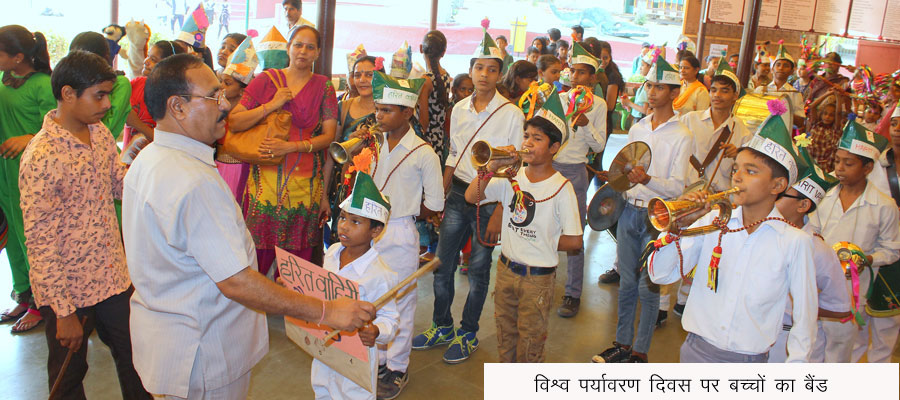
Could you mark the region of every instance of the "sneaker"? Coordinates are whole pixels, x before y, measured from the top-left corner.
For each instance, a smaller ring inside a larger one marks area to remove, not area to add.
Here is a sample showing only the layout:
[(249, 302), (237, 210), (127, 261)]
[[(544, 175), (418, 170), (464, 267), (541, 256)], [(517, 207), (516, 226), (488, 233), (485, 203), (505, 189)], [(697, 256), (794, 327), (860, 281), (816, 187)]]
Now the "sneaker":
[(478, 349), (478, 340), (476, 337), (476, 332), (467, 332), (461, 328), (457, 330), (455, 338), (453, 339), (443, 357), (444, 361), (449, 364), (457, 364), (467, 360), (474, 351)]
[(613, 342), (614, 346), (592, 357), (592, 363), (619, 363), (628, 362), (632, 350), (624, 348), (619, 342)]
[(599, 279), (600, 283), (608, 284), (619, 283), (620, 277), (616, 269), (610, 269), (601, 275)]
[(453, 326), (438, 326), (434, 323), (432, 323), (432, 327), (421, 334), (414, 337), (412, 341), (412, 349), (417, 350), (422, 350), (429, 349), (433, 347), (449, 343), (453, 340), (454, 334)]
[(685, 305), (676, 303), (676, 304), (673, 308), (673, 313), (679, 317), (682, 317), (685, 307)]
[(383, 378), (388, 372), (387, 366), (384, 364), (382, 364), (378, 366), (378, 372), (377, 376), (379, 380)]
[(557, 310), (558, 315), (564, 318), (569, 318), (573, 317), (578, 313), (580, 306), (580, 299), (569, 296), (563, 296), (563, 303)]
[(404, 372), (388, 370), (388, 373), (383, 378), (379, 379), (377, 390), (377, 398), (390, 400), (396, 398), (407, 384), (409, 379), (409, 373)]
[(656, 328), (660, 328), (661, 327), (666, 323), (667, 319), (667, 311), (662, 310), (658, 310), (658, 317), (656, 321)]
[(648, 363), (648, 361), (643, 358), (636, 355), (631, 355), (628, 360), (623, 362), (630, 363)]

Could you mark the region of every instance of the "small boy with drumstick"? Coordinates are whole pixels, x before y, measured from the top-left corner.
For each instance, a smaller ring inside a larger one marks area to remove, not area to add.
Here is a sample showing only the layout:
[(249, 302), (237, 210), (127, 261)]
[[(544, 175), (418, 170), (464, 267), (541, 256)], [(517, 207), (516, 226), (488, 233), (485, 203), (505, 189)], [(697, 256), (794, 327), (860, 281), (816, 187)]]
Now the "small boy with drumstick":
[[(340, 204), (341, 211), (337, 226), (339, 243), (335, 243), (326, 251), (323, 261), (323, 268), (340, 276), (353, 280), (359, 284), (359, 300), (374, 302), (397, 284), (397, 274), (386, 265), (373, 245), (373, 241), (381, 234), (390, 214), (390, 203), (378, 190), (370, 175), (358, 171), (351, 195)], [(311, 372), (311, 381), (316, 398), (375, 399), (376, 395), (336, 372), (319, 360), (313, 360)], [(363, 344), (369, 347), (379, 344), (387, 345), (393, 337), (397, 327), (399, 315), (395, 301), (391, 299), (378, 309), (375, 320), (358, 331)], [(377, 369), (373, 368), (372, 374), (377, 374)]]

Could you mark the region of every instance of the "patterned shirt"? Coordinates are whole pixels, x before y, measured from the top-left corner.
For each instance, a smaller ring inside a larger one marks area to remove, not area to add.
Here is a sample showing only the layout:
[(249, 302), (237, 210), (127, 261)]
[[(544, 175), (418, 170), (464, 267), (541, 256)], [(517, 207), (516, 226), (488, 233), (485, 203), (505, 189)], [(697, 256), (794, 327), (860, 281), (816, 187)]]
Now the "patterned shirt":
[(807, 148), (811, 156), (825, 172), (831, 173), (834, 169), (834, 156), (838, 146), (842, 133), (838, 125), (834, 123), (831, 127), (825, 126), (820, 122), (816, 122), (809, 130), (808, 135), (812, 141)]
[(114, 198), (121, 198), (125, 166), (118, 161), (116, 145), (108, 129), (100, 123), (89, 125), (91, 145), (84, 144), (55, 121), (56, 109), (45, 115), (42, 129), (30, 142), (22, 155), (19, 184), (27, 247), (31, 268), (29, 274), (35, 299), (39, 306), (50, 306), (60, 318), (69, 315), (79, 308), (89, 307), (126, 290), (131, 285), (125, 261), (125, 257), (114, 206)]

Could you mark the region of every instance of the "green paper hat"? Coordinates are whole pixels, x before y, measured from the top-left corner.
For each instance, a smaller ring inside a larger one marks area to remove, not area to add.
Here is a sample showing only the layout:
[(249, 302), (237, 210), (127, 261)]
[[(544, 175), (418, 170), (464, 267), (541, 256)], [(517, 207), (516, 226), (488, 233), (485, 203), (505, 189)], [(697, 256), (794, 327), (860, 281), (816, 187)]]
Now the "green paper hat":
[(247, 37), (236, 49), (229, 58), (228, 63), (223, 74), (230, 75), (235, 79), (241, 82), (245, 85), (249, 84), (253, 77), (253, 74), (259, 64), (257, 54), (253, 45), (251, 37)]
[(289, 64), (287, 49), (287, 41), (275, 27), (272, 27), (268, 33), (260, 40), (257, 53), (261, 65), (263, 70), (272, 69), (281, 69), (286, 68)]
[(420, 91), (425, 82), (424, 78), (414, 79), (397, 79), (387, 75), (379, 71), (375, 71), (372, 83), (374, 99), (375, 103), (382, 104), (396, 105), (414, 108), (418, 101)]
[(540, 117), (550, 122), (558, 128), (561, 136), (555, 138), (562, 143), (566, 143), (568, 136), (568, 129), (567, 120), (559, 96), (555, 92), (546, 98), (541, 108), (536, 111), (534, 118)]
[(745, 88), (744, 90), (739, 79), (736, 75), (734, 71), (727, 62), (721, 62), (725, 60), (723, 60), (719, 62), (717, 70), (715, 72), (715, 76), (721, 75), (725, 76), (734, 82), (737, 89), (740, 97), (746, 94)]
[(811, 157), (806, 147), (798, 147), (799, 156), (803, 159), (807, 166), (806, 170), (801, 174), (800, 181), (792, 187), (815, 203), (814, 204), (818, 205), (828, 191), (839, 183), (838, 179), (831, 175), (824, 172)]
[(385, 223), (388, 221), (390, 212), (390, 203), (388, 199), (380, 193), (371, 176), (362, 172), (357, 172), (352, 192), (340, 205), (340, 209), (349, 213)]
[(798, 150), (784, 121), (780, 114), (773, 114), (766, 119), (761, 125), (758, 131), (745, 146), (760, 152), (774, 160), (786, 168), (789, 174), (789, 184), (793, 185), (797, 182), (801, 172), (805, 171), (807, 167), (806, 163), (799, 155)]
[(651, 82), (678, 85), (681, 84), (680, 74), (660, 55), (658, 55), (653, 65), (647, 75), (647, 81)]
[(202, 1), (193, 12), (187, 16), (183, 26), (177, 37), (177, 39), (182, 41), (192, 46), (197, 42), (204, 43), (204, 35), (203, 31), (210, 26)]
[(572, 47), (571, 60), (571, 65), (578, 64), (584, 64), (589, 65), (593, 67), (596, 72), (599, 69), (600, 65), (599, 59), (585, 49), (579, 42), (575, 42)]
[(486, 29), (484, 29), (484, 36), (482, 41), (477, 48), (473, 58), (485, 59), (486, 58), (493, 58), (502, 61), (503, 59), (501, 52), (499, 48), (491, 37), (488, 33)]
[(783, 41), (779, 41), (779, 46), (778, 51), (774, 60), (773, 59), (773, 64), (779, 60), (785, 60), (790, 61), (792, 65), (796, 66), (796, 62), (787, 51), (783, 43)]
[(879, 159), (881, 155), (888, 147), (888, 139), (867, 129), (855, 121), (855, 114), (848, 121), (845, 125), (842, 136), (839, 143), (838, 148), (843, 149), (852, 153), (875, 160)]

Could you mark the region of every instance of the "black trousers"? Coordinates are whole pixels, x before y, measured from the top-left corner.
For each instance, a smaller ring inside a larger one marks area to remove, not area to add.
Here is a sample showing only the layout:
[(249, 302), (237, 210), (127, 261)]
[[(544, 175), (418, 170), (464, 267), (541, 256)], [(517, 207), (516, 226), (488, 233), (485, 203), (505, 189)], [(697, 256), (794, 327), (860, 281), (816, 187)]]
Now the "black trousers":
[[(100, 340), (109, 347), (115, 363), (123, 399), (152, 399), (151, 395), (145, 390), (132, 362), (132, 351), (129, 324), (129, 300), (133, 291), (133, 287), (122, 293), (110, 297), (93, 306), (77, 309), (76, 313), (79, 319), (86, 317), (84, 325), (84, 339), (80, 348), (74, 353), (62, 379), (56, 399), (67, 399), (78, 400), (85, 399), (83, 380), (88, 370), (87, 357), (88, 338), (96, 328)], [(50, 306), (42, 306), (39, 310), (46, 323), (46, 337), (49, 351), (47, 364), (49, 388), (51, 389), (62, 367), (68, 351), (56, 338), (57, 328), (57, 316)]]

